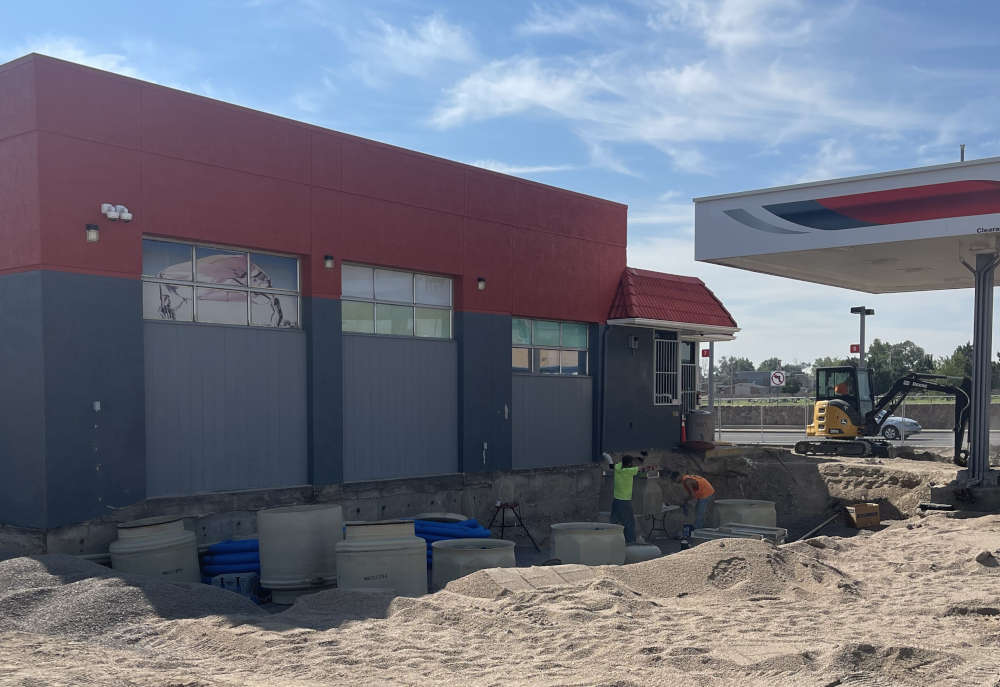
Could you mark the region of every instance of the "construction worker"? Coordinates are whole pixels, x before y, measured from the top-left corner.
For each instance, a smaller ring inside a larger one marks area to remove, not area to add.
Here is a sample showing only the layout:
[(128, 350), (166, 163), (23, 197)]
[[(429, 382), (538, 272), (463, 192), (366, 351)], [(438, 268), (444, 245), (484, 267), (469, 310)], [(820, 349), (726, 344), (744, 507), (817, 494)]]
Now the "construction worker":
[(673, 482), (681, 484), (687, 493), (687, 500), (681, 505), (686, 515), (688, 511), (688, 505), (691, 501), (695, 501), (695, 519), (694, 528), (698, 529), (704, 526), (705, 517), (715, 492), (714, 488), (706, 478), (696, 475), (682, 474), (678, 472), (671, 472), (671, 478)]
[(640, 471), (650, 471), (656, 468), (652, 466), (634, 466), (635, 461), (644, 462), (641, 457), (637, 458), (630, 455), (624, 455), (620, 462), (616, 462), (610, 454), (604, 453), (604, 457), (613, 468), (614, 472), (614, 498), (610, 515), (609, 522), (623, 525), (626, 544), (635, 544), (635, 518), (632, 505), (633, 481), (636, 474)]

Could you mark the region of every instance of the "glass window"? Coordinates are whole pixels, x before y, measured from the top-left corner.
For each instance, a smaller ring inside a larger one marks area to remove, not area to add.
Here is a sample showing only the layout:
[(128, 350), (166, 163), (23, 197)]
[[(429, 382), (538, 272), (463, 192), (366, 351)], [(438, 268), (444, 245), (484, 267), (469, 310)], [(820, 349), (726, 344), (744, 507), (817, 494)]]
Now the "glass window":
[(198, 287), (197, 292), (197, 313), (199, 322), (223, 324), (247, 325), (247, 291)]
[(533, 321), (533, 329), (532, 344), (538, 346), (553, 346), (558, 347), (560, 344), (560, 326), (558, 322), (544, 321)]
[(342, 266), (342, 328), (343, 332), (448, 339), (452, 338), (452, 282), (450, 278), (347, 264)]
[(376, 334), (404, 336), (413, 336), (414, 330), (414, 313), (412, 307), (377, 303), (376, 308)]
[(253, 253), (251, 257), (251, 286), (256, 287), (280, 289), (292, 291), (298, 290), (298, 262), (295, 258), (291, 258), (267, 254)]
[(380, 300), (413, 303), (413, 277), (412, 273), (375, 269), (375, 299)]
[(512, 350), (512, 369), (514, 372), (527, 373), (531, 373), (531, 349), (527, 348), (518, 348), (514, 347)]
[(414, 325), (415, 335), (419, 337), (451, 338), (451, 311), (444, 309), (415, 307), (414, 312)]
[[(299, 263), (297, 258), (162, 240), (143, 239), (143, 319), (283, 328), (300, 328)], [(199, 283), (213, 286), (195, 286)]]
[(575, 323), (561, 323), (561, 346), (569, 348), (580, 348), (585, 349), (588, 345), (588, 329), (587, 325)]
[(583, 376), (588, 374), (588, 324), (580, 323), (536, 320), (514, 317), (512, 321), (512, 371), (518, 373), (531, 373), (553, 375)]
[(248, 254), (244, 252), (197, 246), (196, 251), (196, 281), (200, 283), (246, 286), (248, 282)]
[(342, 330), (346, 332), (368, 334), (375, 334), (374, 313), (374, 303), (366, 302), (342, 301)]
[(193, 298), (193, 287), (174, 284), (147, 282), (143, 282), (143, 315), (145, 319), (192, 322), (194, 313)]
[(254, 291), (251, 295), (251, 324), (257, 326), (284, 327), (299, 327), (298, 316), (298, 297), (286, 294)]
[(538, 349), (536, 351), (538, 358), (538, 369), (541, 374), (549, 374), (556, 375), (560, 374), (560, 350)]
[(560, 362), (561, 374), (566, 375), (586, 375), (587, 371), (587, 355), (586, 351), (574, 350), (562, 350), (560, 353)]
[(192, 281), (192, 245), (144, 239), (142, 243), (143, 257), (143, 275), (165, 279), (185, 281)]
[(531, 321), (523, 318), (512, 318), (512, 344), (519, 345), (531, 345)]
[(682, 364), (696, 364), (696, 342), (681, 342), (681, 348)]
[(373, 284), (373, 268), (346, 264), (342, 266), (342, 293), (343, 297), (354, 297), (364, 299), (372, 299), (374, 295)]
[(444, 306), (452, 306), (452, 295), (451, 280), (447, 278), (416, 274), (414, 278), (414, 302), (418, 304)]

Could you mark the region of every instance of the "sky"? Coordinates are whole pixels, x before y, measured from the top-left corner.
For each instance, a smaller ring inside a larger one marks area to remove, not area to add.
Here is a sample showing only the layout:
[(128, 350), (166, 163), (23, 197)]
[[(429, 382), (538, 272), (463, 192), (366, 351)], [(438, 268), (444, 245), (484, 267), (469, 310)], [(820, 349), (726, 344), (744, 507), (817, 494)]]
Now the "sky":
[(867, 340), (913, 341), (938, 357), (971, 339), (973, 301), (970, 289), (876, 296), (704, 264), (693, 261), (694, 197), (955, 161), (964, 142), (968, 160), (1000, 155), (1000, 9), (996, 0), (650, 0), (583, 1), (219, 0), (38, 2), (0, 5), (0, 62), (36, 51), (314, 124), (628, 204), (628, 261), (631, 266), (700, 277), (728, 307), (742, 329), (735, 341), (715, 345), (717, 354), (807, 362), (824, 355), (845, 356), (857, 338), (858, 319), (849, 307), (866, 304), (877, 312), (867, 323)]

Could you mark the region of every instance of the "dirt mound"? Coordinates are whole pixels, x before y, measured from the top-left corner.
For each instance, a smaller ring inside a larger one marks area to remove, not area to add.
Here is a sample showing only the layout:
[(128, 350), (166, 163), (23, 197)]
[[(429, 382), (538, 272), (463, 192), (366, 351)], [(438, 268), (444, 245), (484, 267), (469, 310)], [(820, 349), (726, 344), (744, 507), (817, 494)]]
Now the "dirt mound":
[(66, 555), (43, 555), (32, 557), (22, 557), (0, 562), (0, 630), (98, 637), (118, 626), (167, 619), (193, 618), (216, 615), (257, 616), (265, 613), (245, 597), (203, 584), (176, 584), (136, 575), (123, 575), (102, 566)]
[(623, 581), (627, 586), (651, 597), (680, 597), (705, 594), (728, 594), (743, 597), (779, 597), (791, 594), (797, 596), (831, 593), (856, 592), (857, 582), (839, 570), (815, 558), (792, 550), (782, 549), (763, 541), (735, 539), (707, 542), (687, 551), (639, 564), (605, 569), (605, 573)]
[(879, 675), (886, 679), (891, 680), (891, 684), (922, 685), (935, 684), (937, 676), (953, 669), (963, 662), (959, 657), (947, 652), (911, 646), (884, 646), (866, 643), (851, 643), (843, 646), (833, 654), (829, 664), (829, 670), (843, 674), (854, 674)]

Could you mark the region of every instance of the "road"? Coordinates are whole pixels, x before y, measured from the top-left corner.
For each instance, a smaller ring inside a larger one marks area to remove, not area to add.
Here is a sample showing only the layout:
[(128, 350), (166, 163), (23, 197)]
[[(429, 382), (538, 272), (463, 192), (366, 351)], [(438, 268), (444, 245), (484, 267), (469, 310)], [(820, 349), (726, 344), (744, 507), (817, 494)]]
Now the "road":
[[(747, 444), (765, 443), (772, 445), (792, 445), (796, 442), (806, 438), (803, 431), (784, 429), (766, 429), (762, 432), (758, 429), (741, 429), (737, 430), (723, 429), (718, 440), (732, 443)], [(910, 436), (904, 441), (892, 442), (897, 445), (905, 444), (913, 447), (918, 450), (922, 448), (950, 448), (953, 444), (953, 436), (950, 430), (924, 430), (923, 432)], [(991, 445), (1000, 447), (1000, 430), (991, 430)]]

